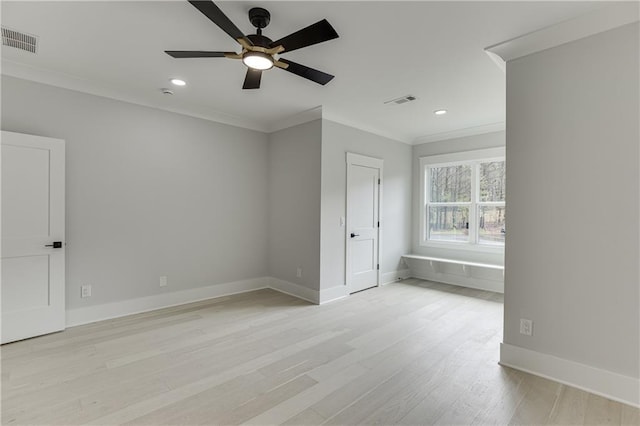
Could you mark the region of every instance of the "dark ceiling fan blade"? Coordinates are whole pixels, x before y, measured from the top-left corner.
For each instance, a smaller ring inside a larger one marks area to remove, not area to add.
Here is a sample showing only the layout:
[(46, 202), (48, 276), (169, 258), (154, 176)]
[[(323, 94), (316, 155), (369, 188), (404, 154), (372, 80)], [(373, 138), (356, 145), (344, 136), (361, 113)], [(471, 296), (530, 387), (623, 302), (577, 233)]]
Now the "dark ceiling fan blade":
[(325, 85), (332, 80), (334, 76), (312, 68), (287, 60), (283, 58), (279, 58), (279, 62), (287, 64), (289, 66), (286, 68), (281, 68), (283, 69), (297, 75), (315, 82), (322, 85)]
[(253, 44), (229, 18), (210, 0), (189, 0), (189, 2), (236, 41), (239, 39), (244, 39), (249, 45)]
[(261, 78), (262, 74), (262, 70), (256, 70), (248, 67), (243, 86), (243, 89), (259, 89), (260, 87)]
[(284, 52), (288, 52), (337, 38), (340, 37), (335, 30), (326, 19), (324, 19), (318, 22), (271, 43), (269, 47), (275, 47), (281, 45), (285, 48)]
[(236, 55), (236, 52), (226, 52), (204, 51), (165, 51), (168, 55), (174, 58), (201, 58), (226, 57), (230, 55)]

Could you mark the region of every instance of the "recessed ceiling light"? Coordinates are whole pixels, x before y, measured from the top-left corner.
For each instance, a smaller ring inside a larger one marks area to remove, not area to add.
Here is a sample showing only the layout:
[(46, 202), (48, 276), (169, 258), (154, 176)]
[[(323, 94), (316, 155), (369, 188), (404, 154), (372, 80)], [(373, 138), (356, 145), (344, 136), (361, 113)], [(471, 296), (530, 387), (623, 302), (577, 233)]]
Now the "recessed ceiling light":
[(172, 84), (176, 85), (177, 86), (185, 86), (186, 84), (187, 83), (183, 80), (175, 78), (174, 78), (170, 80)]
[(436, 115), (443, 115), (447, 113), (448, 111), (445, 109), (438, 109), (440, 110), (435, 110), (434, 113)]

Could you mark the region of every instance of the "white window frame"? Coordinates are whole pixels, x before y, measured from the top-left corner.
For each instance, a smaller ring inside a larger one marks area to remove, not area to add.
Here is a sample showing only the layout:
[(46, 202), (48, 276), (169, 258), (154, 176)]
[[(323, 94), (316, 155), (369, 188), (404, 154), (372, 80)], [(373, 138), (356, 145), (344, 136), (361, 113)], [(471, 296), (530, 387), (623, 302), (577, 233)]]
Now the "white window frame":
[[(479, 206), (506, 205), (502, 202), (480, 202), (479, 175), (479, 169), (476, 165), (482, 163), (496, 161), (505, 161), (505, 148), (501, 147), (455, 153), (420, 157), (420, 233), (419, 240), (421, 246), (498, 253), (504, 253), (504, 246), (480, 244), (477, 219), (477, 213)], [(428, 239), (427, 219), (427, 212), (429, 180), (428, 167), (444, 167), (464, 164), (473, 165), (472, 172), (471, 192), (472, 192), (471, 202), (452, 202), (451, 205), (467, 205), (469, 209), (469, 241), (437, 241)]]

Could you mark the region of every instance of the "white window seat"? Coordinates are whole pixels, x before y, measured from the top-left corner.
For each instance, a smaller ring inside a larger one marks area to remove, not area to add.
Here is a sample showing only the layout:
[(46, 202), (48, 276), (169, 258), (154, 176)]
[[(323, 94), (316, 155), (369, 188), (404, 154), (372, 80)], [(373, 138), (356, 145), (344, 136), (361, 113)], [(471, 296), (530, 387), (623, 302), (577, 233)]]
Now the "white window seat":
[(505, 270), (503, 265), (484, 263), (465, 261), (454, 259), (441, 258), (426, 256), (408, 254), (401, 257), (408, 259), (421, 260), (425, 261), (442, 263), (457, 264), (464, 266), (483, 268)]
[[(462, 286), (498, 292), (502, 293), (504, 290), (503, 282), (504, 274), (504, 266), (499, 264), (478, 262), (447, 258), (427, 256), (412, 254), (407, 254), (402, 256), (409, 267), (413, 277)], [(461, 267), (456, 271), (455, 265)]]

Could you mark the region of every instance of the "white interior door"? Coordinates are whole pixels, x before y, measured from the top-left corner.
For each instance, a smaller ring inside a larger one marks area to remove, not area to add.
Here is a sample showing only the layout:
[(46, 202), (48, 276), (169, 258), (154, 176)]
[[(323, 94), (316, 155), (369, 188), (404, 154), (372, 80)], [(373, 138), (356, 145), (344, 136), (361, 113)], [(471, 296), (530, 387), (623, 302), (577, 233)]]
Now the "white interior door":
[(382, 160), (351, 153), (347, 153), (347, 257), (346, 261), (347, 283), (350, 293), (352, 293), (376, 286), (379, 282), (380, 205), (381, 197)]
[(65, 329), (65, 142), (61, 140), (2, 131), (1, 151), (1, 305), (2, 311), (1, 342), (5, 343)]

